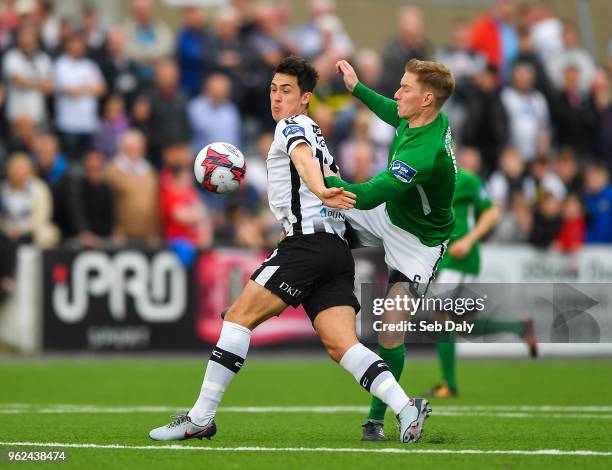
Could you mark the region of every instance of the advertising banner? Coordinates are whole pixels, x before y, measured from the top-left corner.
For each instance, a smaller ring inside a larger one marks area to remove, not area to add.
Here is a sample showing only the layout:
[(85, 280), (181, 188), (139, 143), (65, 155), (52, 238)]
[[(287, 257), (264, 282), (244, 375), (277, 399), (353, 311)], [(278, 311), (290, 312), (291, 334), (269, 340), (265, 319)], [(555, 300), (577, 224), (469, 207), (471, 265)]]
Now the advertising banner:
[(76, 251), (65, 249), (44, 252), (42, 269), (43, 349), (48, 350), (180, 350), (197, 348), (199, 342), (194, 333), (194, 305), (191, 286), (192, 273), (184, 268), (171, 251), (146, 251), (134, 250), (106, 251), (98, 250)]

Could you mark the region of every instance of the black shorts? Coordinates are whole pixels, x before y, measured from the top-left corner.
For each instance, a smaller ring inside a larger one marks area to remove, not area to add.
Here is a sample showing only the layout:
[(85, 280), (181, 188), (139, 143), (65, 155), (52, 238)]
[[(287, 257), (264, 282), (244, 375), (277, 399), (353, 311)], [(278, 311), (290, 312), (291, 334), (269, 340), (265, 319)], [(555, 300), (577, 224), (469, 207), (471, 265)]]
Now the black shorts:
[(353, 306), (357, 314), (361, 307), (354, 293), (354, 282), (355, 274), (354, 261), (349, 246), (337, 235), (326, 233), (315, 233), (313, 234), (287, 237), (279, 243), (278, 247), (251, 276), (251, 280), (261, 285), (279, 297), (286, 303), (294, 307), (302, 304), (312, 322), (319, 313), (328, 308), (338, 306)]

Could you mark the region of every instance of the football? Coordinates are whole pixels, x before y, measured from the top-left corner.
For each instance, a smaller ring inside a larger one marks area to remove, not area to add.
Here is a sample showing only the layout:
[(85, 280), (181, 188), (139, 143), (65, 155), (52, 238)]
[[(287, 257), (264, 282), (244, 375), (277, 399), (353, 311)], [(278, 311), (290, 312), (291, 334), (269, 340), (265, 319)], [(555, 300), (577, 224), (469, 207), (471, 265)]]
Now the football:
[(208, 191), (217, 194), (224, 194), (233, 192), (239, 187), (246, 173), (246, 161), (241, 151), (232, 144), (221, 142), (216, 142), (208, 145), (201, 150), (196, 157), (194, 163), (194, 170), (195, 178), (202, 187)]

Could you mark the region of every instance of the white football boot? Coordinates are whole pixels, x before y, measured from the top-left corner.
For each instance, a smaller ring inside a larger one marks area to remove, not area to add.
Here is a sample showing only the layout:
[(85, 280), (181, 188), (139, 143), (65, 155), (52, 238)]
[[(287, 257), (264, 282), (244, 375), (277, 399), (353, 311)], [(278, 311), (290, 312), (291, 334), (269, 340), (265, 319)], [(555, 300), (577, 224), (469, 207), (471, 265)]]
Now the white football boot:
[(411, 399), (407, 405), (403, 408), (397, 416), (400, 434), (400, 441), (404, 443), (415, 443), (419, 441), (423, 431), (423, 423), (431, 411), (428, 400), (421, 398), (417, 398), (415, 399)]
[(156, 428), (150, 431), (149, 435), (151, 439), (159, 441), (170, 441), (192, 439), (196, 438), (199, 439), (205, 438), (209, 439), (216, 434), (217, 428), (213, 419), (207, 425), (201, 426), (192, 422), (189, 416), (186, 414), (184, 415), (173, 416), (175, 420), (164, 426)]

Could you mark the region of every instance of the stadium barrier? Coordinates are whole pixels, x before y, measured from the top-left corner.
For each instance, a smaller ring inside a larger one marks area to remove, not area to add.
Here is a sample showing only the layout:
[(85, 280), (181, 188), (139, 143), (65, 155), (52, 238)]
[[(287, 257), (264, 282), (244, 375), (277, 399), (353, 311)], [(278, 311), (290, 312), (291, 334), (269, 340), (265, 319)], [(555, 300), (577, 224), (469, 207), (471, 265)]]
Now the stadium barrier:
[[(191, 351), (204, 349), (216, 341), (222, 322), (219, 313), (235, 299), (252, 272), (268, 254), (238, 249), (220, 248), (200, 253), (191, 268), (184, 268), (174, 253), (165, 250), (133, 249), (70, 250), (65, 248), (41, 252), (31, 247), (22, 247), (18, 254), (16, 292), (0, 309), (0, 342), (22, 353), (35, 353), (51, 351)], [(525, 246), (500, 246), (484, 245), (483, 249), (481, 282), (498, 283), (612, 283), (612, 247), (590, 246), (571, 256), (541, 251)], [(265, 323), (254, 332), (253, 346), (282, 345), (289, 347), (297, 342), (317, 342), (309, 320), (302, 310), (290, 308), (279, 317)], [(376, 250), (355, 251), (357, 296), (362, 283), (385, 283), (386, 273), (382, 255)], [(542, 345), (543, 355), (583, 355), (612, 354), (612, 337), (602, 336), (596, 343)], [(493, 355), (497, 356), (524, 355), (524, 345), (516, 343), (462, 344), (457, 347), (460, 354), (470, 356)], [(611, 309), (612, 289), (605, 289), (611, 293), (598, 308)]]

